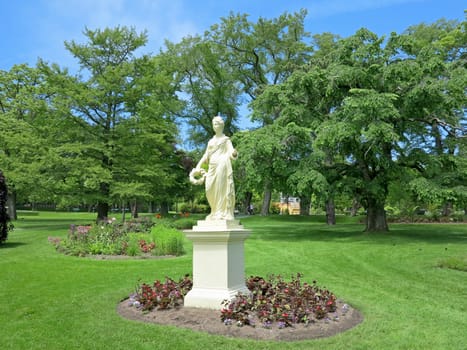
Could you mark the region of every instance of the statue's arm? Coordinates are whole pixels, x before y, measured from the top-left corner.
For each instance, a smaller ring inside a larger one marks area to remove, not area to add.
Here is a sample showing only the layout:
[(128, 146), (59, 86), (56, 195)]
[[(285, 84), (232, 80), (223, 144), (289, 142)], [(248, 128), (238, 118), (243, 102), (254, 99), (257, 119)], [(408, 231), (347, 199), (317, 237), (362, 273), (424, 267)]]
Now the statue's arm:
[(236, 149), (234, 148), (232, 143), (230, 139), (227, 141), (228, 153), (230, 154), (230, 158), (233, 160), (237, 159), (238, 155), (238, 153)]
[(201, 166), (206, 163), (207, 163), (209, 159), (208, 152), (208, 151), (207, 148), (204, 154), (197, 164), (196, 167), (196, 169), (201, 169)]

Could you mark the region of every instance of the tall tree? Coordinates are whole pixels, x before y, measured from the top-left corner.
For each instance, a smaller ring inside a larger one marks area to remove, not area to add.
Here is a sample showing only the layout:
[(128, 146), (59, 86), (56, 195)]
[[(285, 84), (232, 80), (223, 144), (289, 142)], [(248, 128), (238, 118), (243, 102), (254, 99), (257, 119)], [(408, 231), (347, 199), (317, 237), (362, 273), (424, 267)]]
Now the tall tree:
[(287, 186), (286, 181), (288, 177), (294, 169), (291, 149), (296, 139), (293, 134), (293, 124), (284, 128), (276, 124), (272, 124), (255, 130), (241, 132), (234, 135), (233, 142), (239, 153), (239, 157), (235, 165), (237, 175), (236, 182), (238, 189), (242, 193), (254, 191), (260, 192), (264, 191), (265, 195), (260, 212), (261, 215), (268, 215), (271, 198), (271, 192), (264, 189), (274, 188), (280, 191), (287, 193)]
[(417, 138), (418, 146), (406, 151), (407, 159), (413, 160), (416, 155), (424, 155), (423, 167), (418, 166), (419, 176), (414, 177), (409, 183), (410, 187), (419, 198), (435, 198), (442, 203), (442, 210), (444, 215), (449, 215), (453, 208), (454, 203), (465, 203), (467, 196), (467, 171), (464, 153), (467, 136), (467, 121), (465, 113), (467, 104), (467, 95), (465, 91), (467, 84), (466, 66), (467, 34), (467, 21), (460, 23), (453, 21), (440, 20), (430, 25), (422, 24), (410, 27), (401, 37), (404, 42), (405, 52), (412, 57), (418, 68), (414, 70), (412, 79), (418, 79), (419, 83), (411, 86), (402, 108), (412, 114), (412, 122), (418, 123), (418, 127), (426, 132), (424, 138), (418, 133), (414, 133), (412, 137)]
[(9, 182), (8, 210), (11, 218), (16, 220), (16, 197), (22, 198), (23, 201), (46, 200), (50, 199), (46, 184), (43, 177), (41, 168), (44, 162), (48, 147), (45, 136), (49, 109), (45, 78), (39, 69), (30, 67), (26, 65), (15, 65), (8, 71), (0, 71), (0, 162)]
[[(437, 143), (432, 128), (434, 122), (445, 127), (444, 133), (436, 134), (445, 140), (447, 148), (449, 137), (459, 140), (460, 126), (465, 118), (462, 111), (465, 107), (465, 67), (445, 59), (448, 51), (436, 40), (427, 45), (416, 55), (409, 51), (415, 40), (412, 36), (401, 36), (394, 33), (386, 40), (362, 28), (353, 36), (340, 40), (333, 46), (328, 55), (316, 54), (320, 59), (290, 78), (281, 89), (277, 89), (271, 94), (276, 96), (276, 103), (270, 107), (280, 111), (282, 122), (298, 122), (314, 130), (313, 152), (322, 152), (322, 163), (318, 168), (331, 184), (330, 175), (339, 180), (333, 184), (347, 184), (360, 199), (367, 212), (366, 231), (384, 231), (388, 229), (384, 207), (390, 181), (397, 181), (406, 168), (419, 169), (422, 175), (427, 175), (426, 171), (433, 159), (431, 155)], [(453, 27), (447, 27), (441, 36), (446, 35)], [(329, 154), (334, 154), (329, 162)]]
[(167, 43), (167, 51), (163, 54), (171, 58), (177, 78), (180, 82), (186, 104), (180, 119), (188, 126), (187, 131), (191, 144), (197, 146), (206, 144), (213, 134), (212, 125), (212, 118), (220, 113), (224, 119), (226, 135), (231, 135), (238, 130), (238, 108), (240, 104), (240, 92), (239, 85), (233, 74), (233, 68), (226, 59), (225, 48), (213, 42), (201, 37), (187, 37), (177, 44)]
[[(263, 93), (266, 87), (284, 82), (292, 73), (306, 62), (311, 53), (311, 48), (304, 40), (310, 36), (304, 29), (304, 19), (306, 15), (306, 9), (293, 14), (284, 13), (277, 18), (270, 20), (260, 17), (256, 23), (250, 22), (247, 14), (230, 14), (227, 18), (222, 18), (220, 24), (213, 25), (207, 33), (206, 38), (225, 48), (225, 59), (229, 67), (233, 68), (235, 72), (235, 79), (240, 83), (240, 87), (246, 102), (252, 102)], [(269, 111), (265, 114), (256, 113), (251, 118), (260, 122), (263, 126), (271, 124), (278, 116), (277, 111)], [(264, 179), (263, 209), (269, 210), (270, 200), (273, 188), (271, 182)]]
[(314, 53), (309, 59), (307, 65), (291, 74), (284, 83), (269, 86), (252, 104), (254, 117), (258, 115), (280, 115), (274, 122), (285, 128), (289, 125), (294, 125), (294, 133), (287, 137), (299, 140), (293, 143), (294, 148), (289, 148), (289, 158), (295, 161), (288, 164), (291, 174), (287, 181), (288, 186), (287, 193), (292, 193), (300, 197), (304, 215), (309, 212), (309, 205), (312, 194), (316, 194), (326, 205), (327, 220), (330, 225), (335, 223), (334, 195), (336, 187), (334, 181), (339, 175), (329, 168), (337, 154), (334, 149), (329, 148), (319, 152), (313, 145), (313, 139), (316, 135), (316, 129), (328, 118), (330, 113), (345, 95), (343, 91), (336, 89), (328, 89), (328, 77), (326, 69), (333, 61), (333, 53), (336, 49), (339, 38), (329, 33), (313, 36)]
[[(65, 43), (66, 48), (78, 59), (81, 69), (81, 76), (70, 76), (48, 67), (49, 79), (56, 89), (54, 103), (57, 113), (67, 123), (72, 123), (73, 127), (65, 131), (68, 142), (60, 151), (60, 158), (73, 162), (84, 162), (83, 167), (73, 168), (76, 173), (75, 184), (81, 183), (86, 190), (94, 193), (93, 199), (97, 202), (97, 219), (101, 220), (107, 217), (112, 197), (128, 200), (128, 194), (121, 182), (126, 181), (133, 191), (135, 197), (146, 198), (150, 191), (143, 186), (148, 177), (143, 170), (137, 170), (141, 163), (149, 168), (157, 167), (157, 163), (164, 162), (165, 157), (146, 157), (147, 152), (156, 154), (156, 147), (165, 150), (166, 144), (175, 139), (173, 122), (169, 115), (177, 101), (169, 72), (157, 67), (158, 60), (152, 60), (147, 56), (136, 57), (135, 52), (146, 44), (147, 38), (146, 33), (138, 33), (132, 28), (118, 27), (113, 29), (95, 30), (87, 29), (83, 32), (89, 41), (85, 44), (79, 44), (73, 41)], [(153, 123), (153, 129), (160, 130), (159, 136), (147, 136), (147, 131), (141, 132), (149, 123)], [(141, 142), (151, 140), (148, 145)], [(144, 161), (153, 161), (148, 164)]]

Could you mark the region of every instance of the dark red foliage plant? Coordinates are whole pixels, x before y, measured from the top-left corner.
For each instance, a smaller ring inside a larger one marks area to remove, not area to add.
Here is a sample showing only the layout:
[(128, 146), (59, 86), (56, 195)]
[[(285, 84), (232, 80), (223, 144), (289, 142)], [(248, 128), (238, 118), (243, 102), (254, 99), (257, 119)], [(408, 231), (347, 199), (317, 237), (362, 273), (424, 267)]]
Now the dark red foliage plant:
[[(262, 327), (271, 328), (274, 323), (280, 328), (288, 327), (298, 323), (308, 324), (327, 317), (327, 313), (336, 312), (337, 297), (327, 289), (318, 287), (316, 281), (309, 283), (301, 281), (302, 274), (298, 273), (287, 283), (281, 276), (271, 275), (267, 280), (258, 276), (251, 276), (246, 281), (246, 285), (250, 292), (249, 294), (240, 293), (231, 301), (223, 301), (220, 318), (224, 324), (229, 325), (234, 323), (238, 326), (249, 325), (256, 326), (255, 322), (260, 322)], [(130, 304), (144, 311), (169, 309), (182, 307), (185, 295), (191, 290), (193, 284), (190, 276), (186, 275), (177, 282), (166, 276), (165, 283), (157, 279), (152, 285), (144, 283), (138, 286), (135, 294), (130, 296)]]
[(176, 308), (183, 305), (184, 296), (192, 289), (192, 281), (189, 277), (189, 275), (186, 275), (177, 282), (167, 276), (165, 281), (156, 280), (152, 285), (144, 283), (140, 285), (134, 295), (130, 296), (130, 300), (135, 306), (139, 307), (144, 311), (149, 311), (155, 309), (159, 310)]
[(304, 282), (303, 284), (301, 280), (302, 275), (298, 273), (296, 276), (292, 276), (291, 282), (287, 282), (280, 276), (271, 275), (268, 280), (258, 276), (252, 276), (246, 280), (246, 284), (251, 293), (247, 295), (240, 292), (233, 301), (224, 301), (221, 313), (221, 320), (226, 324), (230, 324), (235, 322), (238, 326), (248, 325), (255, 326), (254, 321), (258, 319), (263, 327), (270, 328), (273, 323), (277, 322), (279, 328), (291, 326), (295, 323), (303, 323), (307, 324), (315, 320), (325, 318), (328, 312), (334, 312), (336, 309), (336, 296), (327, 289), (323, 289), (318, 287), (315, 280), (311, 284)]

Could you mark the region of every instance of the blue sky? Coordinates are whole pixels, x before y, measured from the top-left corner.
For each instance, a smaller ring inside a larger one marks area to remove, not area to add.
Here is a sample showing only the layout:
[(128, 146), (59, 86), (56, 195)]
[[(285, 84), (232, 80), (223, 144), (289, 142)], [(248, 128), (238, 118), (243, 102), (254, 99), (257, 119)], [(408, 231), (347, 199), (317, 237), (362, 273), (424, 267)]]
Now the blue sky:
[(0, 23), (0, 69), (9, 70), (14, 64), (25, 63), (34, 66), (39, 57), (51, 63), (70, 68), (76, 67), (76, 61), (64, 47), (64, 41), (86, 42), (83, 32), (84, 27), (92, 29), (111, 27), (121, 25), (134, 26), (137, 31), (148, 30), (149, 41), (145, 49), (149, 52), (157, 53), (162, 46), (165, 39), (176, 42), (184, 36), (202, 33), (213, 24), (219, 23), (220, 18), (228, 15), (230, 11), (249, 14), (252, 21), (259, 17), (274, 18), (285, 12), (293, 13), (303, 8), (308, 10), (306, 21), (306, 29), (312, 33), (330, 32), (344, 36), (352, 35), (358, 28), (365, 27), (380, 35), (388, 34), (392, 31), (401, 32), (411, 25), (422, 23), (431, 23), (440, 18), (463, 20), (467, 2), (460, 0), (266, 0), (142, 0), (0, 0), (2, 19)]
[[(212, 25), (220, 22), (220, 18), (228, 16), (230, 12), (248, 14), (253, 22), (260, 17), (271, 19), (277, 17), (285, 12), (293, 13), (303, 8), (309, 12), (305, 22), (307, 31), (313, 34), (329, 32), (345, 37), (353, 34), (358, 28), (365, 27), (379, 35), (386, 35), (394, 31), (400, 33), (412, 25), (422, 23), (431, 23), (441, 18), (463, 20), (467, 3), (463, 0), (228, 0), (53, 0), (0, 0), (1, 17), (0, 28), (0, 70), (8, 70), (15, 64), (26, 63), (33, 67), (39, 57), (50, 63), (57, 63), (62, 67), (67, 67), (72, 72), (77, 70), (77, 62), (64, 47), (64, 42), (73, 40), (79, 43), (85, 43), (84, 28), (101, 29), (122, 25), (135, 27), (138, 32), (148, 30), (148, 43), (145, 48), (145, 53), (156, 53), (162, 48), (165, 39), (176, 43), (183, 37), (202, 33)], [(244, 114), (242, 127), (251, 126)]]

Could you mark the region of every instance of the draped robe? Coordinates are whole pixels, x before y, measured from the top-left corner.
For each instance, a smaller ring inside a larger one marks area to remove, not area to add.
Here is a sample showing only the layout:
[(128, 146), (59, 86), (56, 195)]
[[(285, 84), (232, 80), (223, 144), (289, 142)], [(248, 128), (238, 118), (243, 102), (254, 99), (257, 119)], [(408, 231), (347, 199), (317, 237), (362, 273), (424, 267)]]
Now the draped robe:
[(211, 208), (211, 212), (206, 219), (209, 220), (234, 220), (235, 192), (231, 160), (235, 159), (234, 155), (234, 149), (229, 137), (224, 135), (220, 137), (214, 136), (208, 143), (205, 156), (207, 157), (209, 166), (205, 179), (205, 187), (207, 200)]

